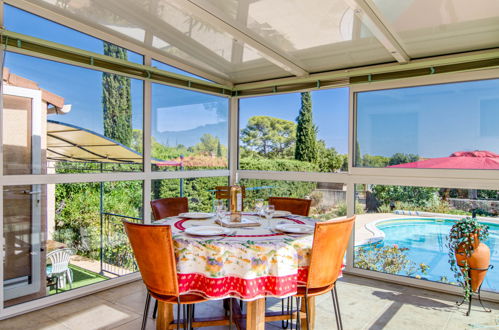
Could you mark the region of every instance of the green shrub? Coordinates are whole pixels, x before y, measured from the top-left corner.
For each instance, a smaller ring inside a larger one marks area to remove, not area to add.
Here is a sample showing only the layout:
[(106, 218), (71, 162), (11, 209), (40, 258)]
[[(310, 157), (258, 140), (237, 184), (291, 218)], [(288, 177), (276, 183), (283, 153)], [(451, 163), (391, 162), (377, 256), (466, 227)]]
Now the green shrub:
[(381, 185), (372, 185), (372, 191), (376, 199), (382, 204), (387, 204), (399, 202), (407, 203), (419, 207), (423, 207), (429, 205), (439, 199), (438, 192), (439, 188), (423, 187), (403, 186)]
[[(53, 238), (57, 241), (62, 242), (75, 249), (77, 254), (98, 260), (100, 256), (100, 183), (70, 183), (66, 184), (57, 184), (55, 190), (55, 227)], [(103, 187), (103, 211), (128, 216), (142, 218), (142, 181), (120, 181), (118, 182), (104, 182)], [(108, 260), (117, 260), (124, 250), (129, 249), (128, 241), (106, 244), (104, 253)], [(112, 221), (121, 224), (119, 218), (112, 217)], [(104, 239), (110, 238), (106, 233)]]
[[(347, 206), (346, 202), (341, 202), (336, 205), (336, 210), (335, 212), (337, 217), (344, 216), (348, 215), (347, 214)], [(355, 214), (364, 214), (365, 212), (365, 210), (363, 205), (359, 203), (355, 203)]]
[(364, 205), (363, 205), (359, 203), (355, 203), (355, 214), (362, 214), (366, 213)]
[(249, 157), (250, 158), (242, 158), (240, 161), (240, 170), (249, 170), (272, 171), (286, 171), (307, 172), (311, 172), (320, 171), (317, 165), (308, 162), (295, 160), (291, 159), (269, 159)]
[[(271, 196), (276, 196), (302, 198), (310, 197), (311, 194), (315, 189), (317, 185), (315, 182), (310, 182), (273, 180), (251, 179), (242, 179), (239, 184), (249, 187), (266, 187), (265, 189), (247, 190), (245, 204), (246, 209), (253, 209), (255, 199), (267, 199)], [(240, 160), (240, 169), (245, 170), (276, 171), (285, 171), (306, 172), (317, 171), (318, 167), (312, 163), (287, 159), (266, 159), (244, 158)], [(292, 178), (290, 173), (290, 180)]]
[(387, 204), (383, 204), (378, 207), (377, 212), (382, 213), (391, 213), (392, 211), (390, 207), (391, 206)]
[(342, 216), (346, 216), (347, 212), (347, 204), (345, 202), (341, 202), (336, 205), (336, 213), (338, 217)]
[(397, 245), (384, 246), (380, 243), (376, 243), (370, 246), (361, 246), (355, 248), (354, 263), (354, 267), (386, 273), (393, 274), (412, 276), (419, 272), (426, 275), (430, 267), (423, 263), (418, 265), (410, 259), (406, 253), (410, 249), (398, 247)]
[(471, 213), (466, 211), (455, 209), (450, 206), (448, 202), (441, 200), (434, 200), (436, 201), (431, 201), (426, 204), (421, 206), (417, 205), (407, 202), (395, 202), (395, 208), (399, 210), (404, 210), (425, 212), (438, 213), (460, 215), (470, 215)]

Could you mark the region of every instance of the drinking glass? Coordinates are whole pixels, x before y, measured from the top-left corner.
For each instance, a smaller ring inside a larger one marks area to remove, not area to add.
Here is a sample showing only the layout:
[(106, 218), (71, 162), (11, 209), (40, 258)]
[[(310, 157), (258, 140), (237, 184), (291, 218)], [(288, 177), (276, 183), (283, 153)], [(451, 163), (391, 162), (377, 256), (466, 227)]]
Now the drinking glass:
[(264, 204), (264, 200), (262, 199), (256, 199), (255, 202), (255, 214), (259, 216), (263, 215), (262, 214)]
[(215, 203), (215, 208), (216, 216), (217, 220), (221, 221), (222, 220), (224, 215), (225, 215), (226, 209), (225, 201), (223, 200), (216, 200)]
[(274, 205), (267, 205), (264, 209), (264, 213), (266, 220), (266, 228), (269, 229), (270, 229), (271, 220), (274, 214), (275, 210), (275, 209)]

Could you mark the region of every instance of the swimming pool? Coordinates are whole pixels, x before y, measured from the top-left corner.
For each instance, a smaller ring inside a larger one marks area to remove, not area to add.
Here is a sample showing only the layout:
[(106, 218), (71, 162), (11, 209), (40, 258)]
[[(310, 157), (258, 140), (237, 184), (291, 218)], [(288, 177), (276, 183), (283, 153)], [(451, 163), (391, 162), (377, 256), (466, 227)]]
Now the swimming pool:
[[(449, 267), (448, 258), (448, 250), (445, 245), (447, 241), (448, 234), (452, 226), (456, 220), (444, 219), (393, 219), (380, 221), (376, 223), (376, 227), (383, 232), (385, 236), (379, 244), (386, 246), (391, 246), (396, 245), (401, 248), (409, 248), (404, 252), (409, 259), (418, 265), (424, 263), (430, 267), (427, 274), (417, 273), (413, 274), (414, 277), (418, 275), (423, 278), (434, 281), (440, 281), (443, 275), (451, 282), (455, 282), (455, 278)], [(486, 223), (489, 227), (489, 237), (484, 243), (488, 245), (491, 251), (491, 264), (496, 267), (488, 271), (487, 275), (481, 289), (486, 290), (499, 292), (499, 224)]]

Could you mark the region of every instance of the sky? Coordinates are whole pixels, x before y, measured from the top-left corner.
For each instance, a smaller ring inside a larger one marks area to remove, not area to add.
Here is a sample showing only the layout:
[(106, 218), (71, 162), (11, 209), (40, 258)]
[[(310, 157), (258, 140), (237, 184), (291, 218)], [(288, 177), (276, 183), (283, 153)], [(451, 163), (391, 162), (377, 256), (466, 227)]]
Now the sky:
[(458, 151), (486, 150), (499, 153), (499, 79), (453, 83), (365, 92), (358, 94), (357, 98), (358, 116), (357, 114), (358, 140), (362, 154), (390, 156), (396, 152), (413, 153), (425, 158), (446, 157)]
[[(65, 104), (72, 104), (72, 111), (64, 115), (50, 116), (50, 119), (72, 124), (103, 134), (102, 87), (102, 72), (45, 60), (13, 53), (7, 53), (5, 60), (5, 66), (18, 75), (36, 82), (40, 87), (65, 98)], [(103, 41), (29, 13), (23, 11), (6, 4), (4, 13), (6, 29), (97, 53), (103, 54)], [(187, 103), (200, 102), (194, 105), (199, 111), (199, 104), (213, 102), (213, 97), (202, 94), (171, 87), (163, 86), (161, 95), (157, 95), (155, 105), (157, 109), (168, 107), (178, 108)], [(132, 91), (132, 125), (134, 129), (143, 129), (143, 81), (136, 79), (131, 79)], [(160, 62), (153, 60), (153, 66), (165, 70), (205, 80), (205, 79)], [(212, 107), (205, 113), (198, 111), (196, 116), (192, 112), (186, 113), (187, 118), (192, 118), (191, 127), (195, 121), (203, 126), (203, 118), (213, 113)], [(128, 61), (143, 64), (143, 56), (128, 50)], [(162, 129), (180, 123), (176, 117), (173, 124), (168, 122)], [(166, 103), (164, 95), (168, 97)], [(85, 91), (84, 95), (81, 91)]]
[[(312, 97), (313, 120), (318, 129), (317, 138), (325, 141), (327, 147), (333, 147), (340, 153), (347, 153), (348, 147), (348, 122), (349, 92), (348, 88), (338, 88), (333, 89), (314, 91), (311, 93)], [(240, 127), (244, 128), (252, 116), (271, 116), (295, 122), (301, 106), (301, 93), (284, 94), (240, 99)]]

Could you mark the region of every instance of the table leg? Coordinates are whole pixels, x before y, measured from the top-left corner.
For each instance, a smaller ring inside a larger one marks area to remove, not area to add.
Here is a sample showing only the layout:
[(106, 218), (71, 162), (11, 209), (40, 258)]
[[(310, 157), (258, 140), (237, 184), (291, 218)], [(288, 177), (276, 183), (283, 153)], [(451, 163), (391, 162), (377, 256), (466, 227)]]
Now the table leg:
[[(301, 329), (305, 330), (312, 330), (314, 329), (315, 321), (315, 297), (309, 297), (308, 300), (309, 317), (310, 323), (310, 329), (307, 328), (307, 325), (306, 318), (302, 318), (301, 323)], [(306, 312), (304, 299), (303, 297), (303, 301), (301, 304), (301, 311)]]
[(172, 322), (174, 318), (173, 317), (173, 304), (168, 304), (161, 301), (158, 301), (158, 310), (156, 322), (156, 330), (163, 330), (168, 329), (168, 327)]
[(265, 298), (261, 298), (259, 299), (247, 302), (246, 326), (247, 330), (265, 330)]

